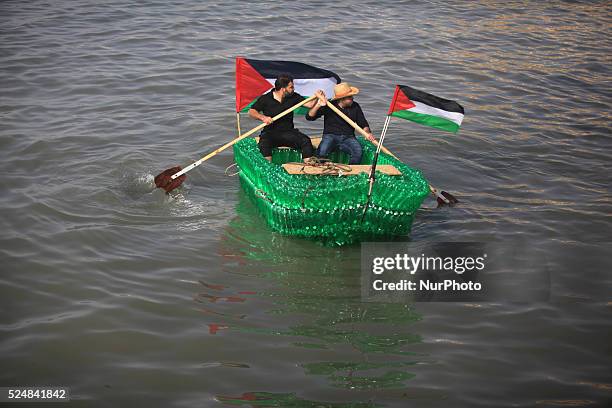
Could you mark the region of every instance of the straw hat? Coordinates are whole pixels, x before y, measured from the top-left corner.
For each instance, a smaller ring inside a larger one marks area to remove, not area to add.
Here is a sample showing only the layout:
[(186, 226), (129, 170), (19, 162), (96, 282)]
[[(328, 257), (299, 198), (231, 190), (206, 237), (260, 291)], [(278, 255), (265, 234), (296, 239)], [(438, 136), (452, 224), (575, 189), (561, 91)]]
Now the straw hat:
[(342, 82), (334, 86), (334, 99), (340, 99), (346, 97), (355, 95), (359, 93), (359, 89), (355, 87), (350, 86), (350, 84), (346, 82)]

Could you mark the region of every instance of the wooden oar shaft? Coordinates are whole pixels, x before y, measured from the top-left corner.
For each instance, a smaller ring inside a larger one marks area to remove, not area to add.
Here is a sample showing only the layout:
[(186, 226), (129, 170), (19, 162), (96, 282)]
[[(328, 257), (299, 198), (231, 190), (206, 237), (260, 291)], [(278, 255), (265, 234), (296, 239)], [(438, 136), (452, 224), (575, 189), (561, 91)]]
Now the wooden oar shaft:
[[(365, 137), (367, 137), (368, 133), (347, 116), (330, 101), (326, 104), (337, 114), (356, 130), (360, 133)], [(383, 152), (397, 159), (399, 159), (393, 153), (389, 151), (386, 147), (382, 146), (381, 148)], [(374, 141), (375, 142), (371, 142), (377, 146), (378, 146), (378, 142)]]
[[(239, 141), (249, 136), (267, 126), (267, 123), (263, 123), (243, 134), (237, 138), (227, 143), (216, 150), (210, 153), (171, 176), (173, 180), (189, 171), (198, 166), (202, 163), (215, 155), (233, 145)], [(272, 118), (273, 122), (290, 113), (305, 104), (316, 98), (316, 96), (312, 96), (304, 100), (280, 113)]]

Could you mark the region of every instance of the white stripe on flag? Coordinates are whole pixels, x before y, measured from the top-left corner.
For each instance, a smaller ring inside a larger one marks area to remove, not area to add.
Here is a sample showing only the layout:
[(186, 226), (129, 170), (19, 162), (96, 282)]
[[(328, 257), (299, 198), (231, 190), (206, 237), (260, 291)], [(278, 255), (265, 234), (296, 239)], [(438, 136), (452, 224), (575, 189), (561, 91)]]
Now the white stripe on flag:
[[(318, 89), (322, 89), (324, 91), (327, 98), (330, 99), (333, 97), (333, 90), (336, 83), (336, 79), (332, 77), (330, 78), (306, 79), (295, 79), (294, 81), (295, 91), (303, 96), (309, 97), (313, 95)], [(275, 79), (265, 79), (273, 86), (274, 86)]]
[(451, 112), (447, 111), (437, 108), (432, 107), (428, 105), (418, 101), (412, 101), (416, 106), (406, 110), (411, 112), (424, 114), (441, 117), (449, 120), (455, 123), (460, 126), (465, 115), (457, 112)]

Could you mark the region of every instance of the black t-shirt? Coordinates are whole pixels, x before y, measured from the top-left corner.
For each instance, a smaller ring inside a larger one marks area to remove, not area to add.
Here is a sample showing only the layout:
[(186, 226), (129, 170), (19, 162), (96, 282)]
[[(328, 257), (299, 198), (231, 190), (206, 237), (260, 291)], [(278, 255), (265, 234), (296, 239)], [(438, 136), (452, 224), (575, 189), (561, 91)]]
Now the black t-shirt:
[[(321, 106), (313, 118), (307, 112), (306, 119), (312, 121), (324, 115), (324, 127), (323, 134), (354, 135), (354, 128), (327, 106)], [(328, 101), (328, 103), (333, 103), (342, 112), (362, 128), (369, 127), (368, 123), (359, 104), (354, 101), (348, 108), (340, 108), (337, 101), (332, 102)]]
[[(291, 107), (304, 100), (304, 97), (296, 92), (283, 98), (282, 102), (278, 102), (274, 97), (272, 89), (271, 91), (259, 97), (255, 103), (250, 107), (253, 109), (269, 117), (273, 117)], [(294, 128), (293, 118), (294, 116), (292, 111), (271, 124), (264, 127), (261, 134), (274, 133), (278, 133), (293, 130)]]

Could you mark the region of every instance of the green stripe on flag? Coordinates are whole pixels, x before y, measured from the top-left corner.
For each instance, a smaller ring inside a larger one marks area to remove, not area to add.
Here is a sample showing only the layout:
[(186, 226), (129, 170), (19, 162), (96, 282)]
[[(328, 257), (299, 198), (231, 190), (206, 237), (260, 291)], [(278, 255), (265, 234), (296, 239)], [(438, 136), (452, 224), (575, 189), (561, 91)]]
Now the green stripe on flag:
[(250, 109), (257, 99), (254, 100), (240, 111), (242, 113), (246, 113)]
[[(306, 113), (310, 110), (307, 108), (301, 107), (297, 109), (294, 112), (295, 115), (306, 115)], [(251, 107), (254, 102), (253, 102), (241, 110), (241, 113), (247, 113), (248, 111)]]
[(302, 106), (294, 111), (295, 116), (296, 115), (300, 115), (304, 116), (309, 110), (309, 109)]
[(456, 123), (441, 117), (430, 115), (411, 112), (407, 110), (394, 111), (391, 115), (396, 117), (408, 120), (424, 125), (455, 133), (457, 133), (460, 127)]

